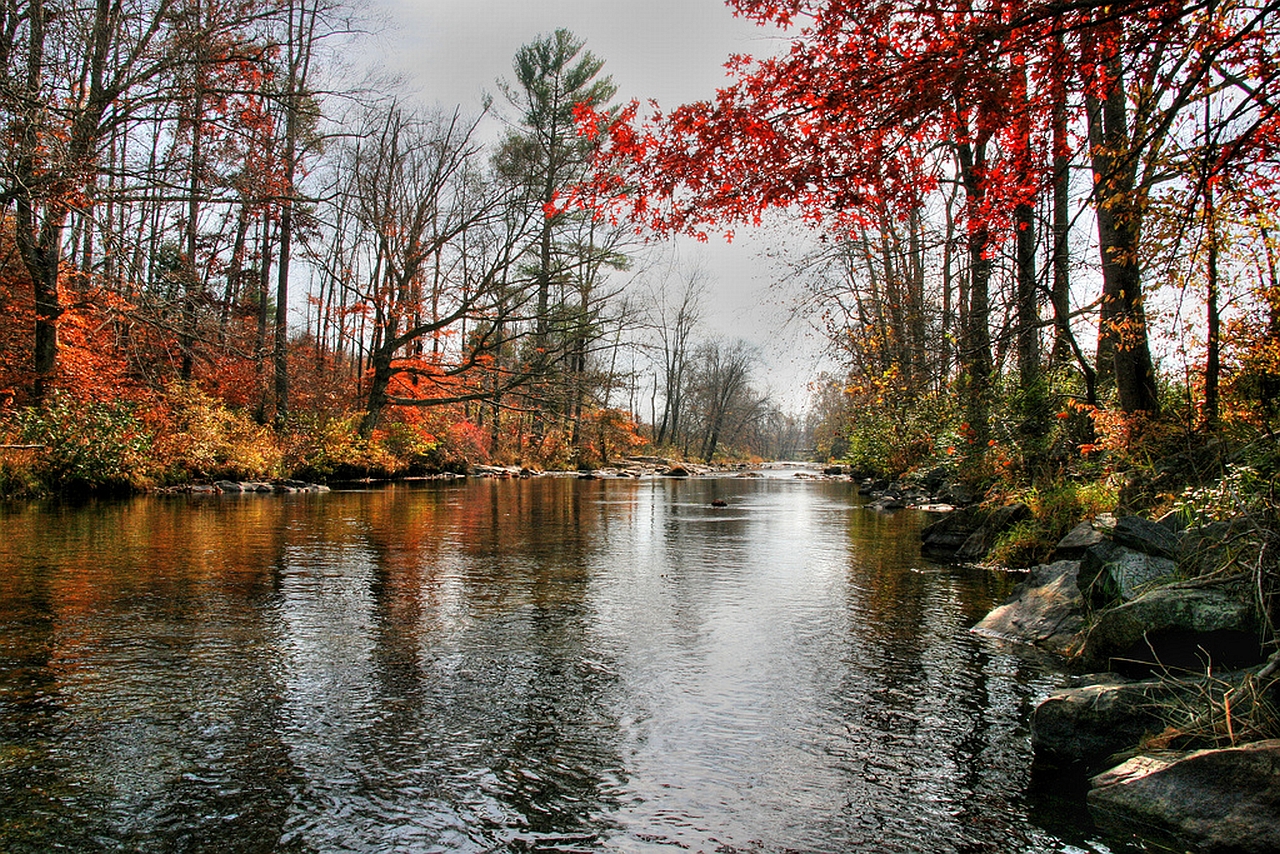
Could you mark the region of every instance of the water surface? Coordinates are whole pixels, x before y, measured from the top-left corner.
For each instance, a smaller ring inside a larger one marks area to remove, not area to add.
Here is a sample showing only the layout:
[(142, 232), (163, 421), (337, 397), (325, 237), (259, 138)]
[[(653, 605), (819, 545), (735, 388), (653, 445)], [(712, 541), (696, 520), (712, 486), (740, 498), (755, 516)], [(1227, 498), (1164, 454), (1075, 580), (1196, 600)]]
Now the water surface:
[(75, 508), (13, 507), (0, 513), (0, 849), (7, 851), (242, 851), (1001, 852), (1106, 851), (1071, 802), (1030, 786), (1027, 723), (1030, 710), (1060, 680), (1052, 666), (966, 630), (1008, 592), (1009, 580), (980, 570), (933, 566), (918, 555), (918, 513), (878, 514), (863, 507), (849, 484), (776, 477), (677, 480), (475, 480), (316, 495), (149, 498)]

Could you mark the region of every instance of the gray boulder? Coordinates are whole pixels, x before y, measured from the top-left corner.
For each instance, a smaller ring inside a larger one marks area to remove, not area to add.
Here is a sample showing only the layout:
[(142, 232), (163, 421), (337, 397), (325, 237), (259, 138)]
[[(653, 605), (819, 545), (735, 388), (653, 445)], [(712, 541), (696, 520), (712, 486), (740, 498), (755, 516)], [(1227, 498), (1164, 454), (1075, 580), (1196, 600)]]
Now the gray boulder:
[(1144, 737), (1163, 730), (1159, 704), (1174, 692), (1171, 683), (1161, 680), (1132, 682), (1116, 674), (1093, 676), (1094, 684), (1060, 690), (1052, 694), (1037, 706), (1031, 717), (1031, 740), (1037, 764), (1058, 767), (1082, 768), (1089, 771), (1096, 771), (1106, 767), (1109, 758), (1122, 751), (1133, 749)]
[(1072, 655), (1080, 646), (1084, 624), (1082, 598), (1076, 582), (1080, 564), (1074, 561), (1061, 561), (1034, 568), (1028, 578), (1016, 587), (1008, 600), (993, 610), (971, 630), (978, 634), (1029, 644), (1060, 655)]
[(1123, 516), (1118, 519), (1115, 527), (1111, 534), (1112, 540), (1118, 544), (1145, 554), (1176, 560), (1180, 547), (1180, 537), (1169, 528), (1156, 522), (1135, 516)]
[(1017, 523), (1031, 517), (1031, 511), (1025, 504), (1018, 503), (999, 507), (992, 511), (982, 523), (965, 541), (956, 554), (957, 561), (976, 562), (985, 558), (999, 535)]
[(951, 559), (974, 531), (978, 524), (970, 512), (962, 510), (947, 515), (924, 527), (921, 532), (921, 548), (923, 553), (943, 559)]
[(1082, 663), (1088, 669), (1141, 673), (1164, 669), (1175, 671), (1201, 672), (1210, 664), (1215, 670), (1245, 667), (1262, 660), (1254, 608), (1244, 595), (1224, 588), (1183, 588), (1171, 586), (1154, 589), (1125, 604), (1099, 612), (1096, 621), (1085, 637), (1081, 654)]
[(1104, 541), (1104, 535), (1089, 521), (1082, 521), (1064, 536), (1058, 543), (1053, 554), (1054, 560), (1078, 560), (1082, 559), (1087, 549)]
[(1177, 845), (1179, 850), (1249, 854), (1280, 852), (1280, 739), (1240, 747), (1164, 756), (1139, 756), (1094, 778), (1087, 800), (1090, 813), (1099, 828), (1122, 837), (1136, 834)]
[(1096, 609), (1134, 600), (1144, 591), (1157, 584), (1170, 582), (1178, 576), (1178, 565), (1168, 557), (1149, 554), (1105, 539), (1085, 549), (1081, 562), (1080, 586), (1089, 605)]

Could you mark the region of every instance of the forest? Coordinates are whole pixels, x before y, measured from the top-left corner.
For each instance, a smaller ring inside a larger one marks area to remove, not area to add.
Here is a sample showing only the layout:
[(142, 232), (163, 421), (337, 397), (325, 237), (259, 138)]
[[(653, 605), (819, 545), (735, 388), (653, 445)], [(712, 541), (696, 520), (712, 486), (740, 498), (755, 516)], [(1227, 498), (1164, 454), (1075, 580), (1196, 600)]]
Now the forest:
[[(567, 28), (530, 36), (484, 106), (430, 110), (392, 86), (352, 83), (338, 60), (359, 24), (338, 0), (14, 0), (0, 5), (0, 158), (0, 495), (129, 490), (210, 479), (390, 477), (494, 464), (590, 469), (638, 453), (710, 462), (810, 455), (880, 477), (944, 468), (984, 493), (1075, 483), (1152, 507), (1223, 475), (1265, 484), (1274, 479), (1280, 383), (1276, 75), (1280, 62), (1275, 2), (1156, 2), (729, 0), (732, 11), (780, 34), (783, 49), (765, 57), (727, 56), (727, 83), (707, 100), (673, 107), (619, 101), (605, 61)], [(660, 251), (665, 237), (715, 239), (778, 223), (806, 228), (779, 291), (826, 342), (831, 370), (812, 390), (808, 412), (786, 412), (758, 387), (759, 350), (705, 334), (706, 273)], [(506, 128), (496, 139), (479, 131), (487, 112)]]

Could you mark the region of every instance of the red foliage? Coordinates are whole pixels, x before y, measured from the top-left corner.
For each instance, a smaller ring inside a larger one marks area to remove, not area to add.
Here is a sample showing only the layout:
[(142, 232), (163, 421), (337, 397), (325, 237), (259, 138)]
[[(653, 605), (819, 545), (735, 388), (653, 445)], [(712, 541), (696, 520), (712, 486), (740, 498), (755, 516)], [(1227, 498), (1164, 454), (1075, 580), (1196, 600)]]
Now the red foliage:
[[(1217, 62), (1252, 80), (1275, 79), (1276, 51), (1267, 44), (1263, 10), (1223, 5), (1210, 23), (1181, 1), (1062, 4), (1052, 0), (955, 5), (937, 0), (729, 0), (738, 15), (784, 27), (803, 19), (786, 54), (763, 59), (735, 56), (725, 65), (733, 82), (710, 99), (663, 112), (655, 103), (647, 116), (635, 102), (613, 117), (581, 106), (576, 112), (582, 134), (602, 140), (596, 176), (576, 193), (576, 202), (628, 217), (659, 232), (685, 232), (705, 240), (707, 227), (757, 223), (768, 208), (796, 207), (807, 220), (841, 226), (887, 204), (915, 203), (943, 177), (928, 153), (939, 144), (989, 146), (987, 165), (977, 164), (981, 194), (971, 192), (970, 227), (1004, 228), (1015, 205), (1028, 201), (1053, 177), (1050, 124), (1056, 106), (1065, 104), (1067, 92), (1083, 88), (1100, 97), (1115, 84), (1107, 65), (1116, 56), (1149, 63), (1142, 76), (1154, 86), (1177, 91)], [(1239, 160), (1250, 150), (1275, 150), (1276, 110), (1259, 94), (1245, 112), (1257, 120), (1234, 141), (1231, 154)], [(1084, 105), (1071, 101), (1077, 117)]]

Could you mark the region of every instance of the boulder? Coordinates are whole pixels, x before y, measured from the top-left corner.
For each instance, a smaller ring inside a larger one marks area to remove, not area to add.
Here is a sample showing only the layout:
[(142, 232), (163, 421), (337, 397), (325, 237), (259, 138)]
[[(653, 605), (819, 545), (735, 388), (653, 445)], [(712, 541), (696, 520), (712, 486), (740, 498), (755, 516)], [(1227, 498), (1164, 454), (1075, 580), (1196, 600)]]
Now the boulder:
[(958, 506), (969, 506), (976, 500), (970, 489), (962, 484), (947, 484), (937, 492), (936, 498), (940, 502)]
[(1122, 605), (1102, 611), (1085, 637), (1081, 657), (1085, 668), (1136, 673), (1145, 673), (1163, 669), (1201, 672), (1210, 664), (1217, 670), (1245, 667), (1262, 660), (1254, 608), (1245, 596), (1225, 588), (1184, 588), (1170, 586), (1153, 589)]
[(244, 484), (237, 482), (223, 480), (214, 483), (218, 491), (225, 494), (231, 494), (242, 493), (246, 491)]
[(1177, 850), (1255, 854), (1280, 850), (1280, 740), (1268, 740), (1240, 747), (1161, 756), (1139, 756), (1092, 779), (1087, 801), (1090, 814), (1100, 829), (1124, 838), (1135, 834), (1177, 845)]
[(1206, 573), (1219, 569), (1256, 539), (1252, 536), (1258, 531), (1258, 524), (1245, 516), (1228, 520), (1211, 522), (1190, 527), (1183, 532), (1181, 539), (1180, 566), (1189, 574)]
[(1056, 691), (1038, 705), (1031, 716), (1031, 741), (1037, 765), (1097, 771), (1106, 767), (1109, 757), (1139, 745), (1144, 737), (1161, 731), (1164, 727), (1158, 703), (1168, 699), (1174, 692), (1173, 683), (1163, 680), (1132, 682), (1116, 674), (1088, 677), (1095, 681), (1091, 684)]
[(925, 490), (931, 494), (936, 494), (947, 484), (949, 473), (945, 467), (936, 467), (923, 476), (922, 485)]
[(1081, 560), (1087, 549), (1102, 542), (1104, 538), (1102, 532), (1098, 531), (1090, 521), (1082, 521), (1062, 538), (1056, 546), (1053, 554), (1054, 560)]
[(1036, 567), (1028, 578), (1017, 586), (1008, 600), (993, 610), (971, 630), (975, 633), (1030, 644), (1057, 654), (1070, 655), (1078, 649), (1084, 626), (1082, 597), (1076, 582), (1080, 563), (1073, 561), (1061, 561)]
[(921, 549), (924, 554), (946, 560), (952, 559), (956, 553), (977, 527), (977, 523), (970, 511), (960, 510), (943, 517), (921, 529)]
[(985, 558), (998, 536), (1019, 522), (1031, 517), (1031, 510), (1024, 504), (1017, 503), (997, 508), (989, 514), (982, 524), (965, 541), (956, 554), (956, 559), (965, 562), (978, 562)]
[(664, 475), (670, 477), (687, 477), (690, 475), (690, 471), (684, 466), (678, 463), (670, 466), (663, 473)]
[(1123, 516), (1118, 519), (1115, 527), (1111, 534), (1112, 540), (1116, 543), (1147, 555), (1176, 559), (1180, 549), (1180, 540), (1178, 535), (1166, 526), (1137, 516)]
[(1089, 605), (1094, 608), (1102, 608), (1134, 600), (1144, 591), (1157, 584), (1174, 580), (1178, 574), (1177, 564), (1170, 558), (1146, 553), (1105, 539), (1085, 549), (1081, 559), (1080, 586)]

